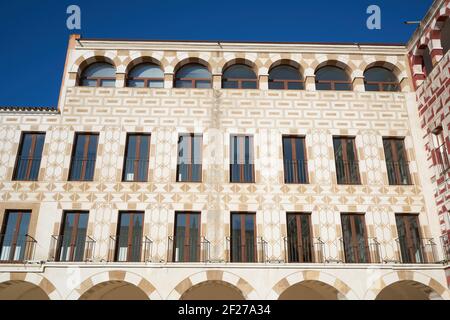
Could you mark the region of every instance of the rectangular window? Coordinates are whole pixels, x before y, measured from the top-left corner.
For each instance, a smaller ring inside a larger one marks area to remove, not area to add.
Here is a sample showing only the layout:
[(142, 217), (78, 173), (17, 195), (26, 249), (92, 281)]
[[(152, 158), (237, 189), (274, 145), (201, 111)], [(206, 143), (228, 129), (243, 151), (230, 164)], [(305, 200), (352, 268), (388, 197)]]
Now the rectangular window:
[(256, 234), (255, 213), (231, 213), (231, 262), (257, 262), (257, 253)]
[(409, 165), (406, 151), (403, 138), (383, 138), (383, 143), (386, 161), (389, 183), (391, 185), (407, 185), (411, 184), (410, 178)]
[(433, 142), (435, 158), (435, 163), (436, 163), (438, 167), (439, 173), (442, 173), (446, 171), (450, 168), (450, 160), (449, 162), (448, 152), (444, 135), (442, 127), (440, 127), (433, 131)]
[(119, 222), (116, 240), (116, 250), (115, 261), (124, 262), (141, 262), (141, 256), (143, 240), (143, 226), (144, 212), (121, 212), (119, 215)]
[(248, 135), (231, 135), (230, 140), (230, 182), (243, 183), (254, 183), (254, 169), (253, 146), (253, 137)]
[(177, 182), (201, 182), (202, 178), (202, 134), (180, 134), (178, 140), (178, 151), (177, 174)]
[(142, 182), (147, 182), (149, 164), (150, 142), (150, 134), (128, 134), (127, 137), (125, 155), (123, 174), (122, 181)]
[(337, 180), (338, 184), (360, 184), (359, 166), (356, 148), (355, 143), (355, 138), (345, 137), (334, 137), (333, 140), (335, 159), (337, 174)]
[(13, 176), (13, 180), (32, 181), (36, 181), (38, 177), (45, 137), (45, 133), (23, 133), (21, 139), (20, 145)]
[(175, 217), (175, 228), (173, 260), (175, 262), (200, 262), (200, 212), (178, 212)]
[(56, 261), (84, 261), (86, 239), (87, 235), (88, 218), (89, 216), (88, 212), (66, 212), (63, 219), (61, 231), (58, 240), (58, 253), (56, 257)]
[(308, 183), (308, 170), (306, 157), (305, 138), (296, 136), (283, 136), (283, 148), (284, 170), (284, 179), (285, 183), (290, 183), (301, 184)]
[(287, 242), (288, 258), (288, 262), (298, 263), (302, 263), (313, 262), (313, 256), (314, 252), (311, 228), (311, 222), (309, 213), (287, 213)]
[(27, 211), (6, 211), (0, 236), (0, 261), (15, 262), (20, 262), (30, 258), (31, 243), (31, 239), (27, 234), (31, 216), (31, 212)]
[(84, 133), (77, 133), (75, 136), (75, 141), (72, 153), (71, 166), (69, 176), (69, 181), (92, 181), (93, 179), (96, 159), (98, 140), (98, 134)]
[(396, 214), (396, 221), (398, 236), (398, 241), (401, 257), (403, 263), (424, 263), (425, 261), (424, 256), (421, 245), (421, 241), (419, 225), (418, 216), (409, 214)]
[(346, 263), (370, 263), (369, 255), (369, 251), (364, 215), (362, 214), (341, 214), (341, 219), (343, 235), (343, 243)]

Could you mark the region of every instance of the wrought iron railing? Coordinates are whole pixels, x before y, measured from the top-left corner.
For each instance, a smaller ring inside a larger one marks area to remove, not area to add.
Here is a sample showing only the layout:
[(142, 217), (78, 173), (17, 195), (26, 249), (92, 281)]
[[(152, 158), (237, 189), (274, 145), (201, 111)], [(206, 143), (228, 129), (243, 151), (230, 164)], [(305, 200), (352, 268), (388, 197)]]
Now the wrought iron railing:
[(37, 242), (34, 238), (27, 234), (25, 235), (0, 235), (0, 263), (14, 263), (25, 262), (29, 261), (34, 260), (35, 249)]
[(411, 184), (411, 181), (409, 167), (409, 162), (405, 161), (386, 161), (387, 170), (388, 174), (388, 177), (390, 185), (407, 185)]
[(41, 157), (25, 157), (21, 156), (18, 160), (16, 170), (14, 173), (14, 180), (32, 181), (37, 180), (39, 172), (41, 160)]
[(211, 252), (211, 242), (205, 237), (191, 237), (187, 238), (183, 237), (169, 236), (168, 239), (167, 262), (203, 262), (205, 263), (210, 262), (211, 258), (210, 256)]
[(71, 236), (57, 235), (53, 235), (51, 239), (49, 257), (49, 261), (72, 262), (78, 262), (85, 261), (83, 262), (93, 261), (94, 256), (94, 252), (96, 241), (90, 236), (83, 237), (79, 237), (74, 241)]
[(285, 183), (294, 183), (301, 184), (308, 183), (308, 169), (307, 160), (284, 160), (284, 179)]
[(131, 182), (135, 181), (136, 182), (143, 182), (147, 181), (148, 170), (149, 166), (149, 158), (127, 158), (124, 165), (124, 169), (123, 180)]
[(432, 238), (428, 238), (420, 239), (420, 243), (416, 243), (413, 239), (408, 240), (406, 237), (400, 237), (395, 239), (399, 255), (399, 261), (402, 263), (437, 263), (438, 261), (437, 248), (436, 244)]
[(149, 237), (145, 236), (143, 237), (139, 236), (133, 237), (130, 239), (128, 235), (122, 236), (110, 236), (110, 240), (108, 257), (108, 261), (113, 262), (150, 262), (152, 257), (152, 247), (153, 241)]
[(357, 161), (352, 161), (336, 160), (335, 163), (336, 164), (337, 180), (338, 184), (360, 184), (359, 166), (359, 162)]

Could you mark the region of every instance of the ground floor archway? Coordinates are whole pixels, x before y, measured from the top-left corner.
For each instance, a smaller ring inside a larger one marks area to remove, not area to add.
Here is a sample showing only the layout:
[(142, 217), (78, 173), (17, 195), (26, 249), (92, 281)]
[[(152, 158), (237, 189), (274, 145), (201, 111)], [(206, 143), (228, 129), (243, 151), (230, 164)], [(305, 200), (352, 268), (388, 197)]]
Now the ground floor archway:
[(79, 299), (82, 300), (147, 300), (149, 299), (145, 292), (138, 287), (134, 285), (124, 281), (115, 281), (114, 280), (100, 283), (91, 288), (84, 293)]
[(185, 291), (179, 300), (245, 300), (245, 298), (241, 291), (236, 287), (223, 281), (206, 281), (193, 286)]
[(36, 285), (25, 281), (17, 280), (5, 281), (7, 282), (0, 283), (0, 300), (49, 300), (49, 297), (43, 289)]
[(340, 300), (344, 298), (337, 289), (323, 282), (314, 280), (305, 280), (289, 287), (284, 291), (283, 291), (279, 297), (279, 300)]
[(406, 280), (404, 281), (399, 281), (391, 284), (386, 287), (377, 295), (376, 300), (441, 300), (442, 298), (430, 287), (418, 282), (411, 280)]

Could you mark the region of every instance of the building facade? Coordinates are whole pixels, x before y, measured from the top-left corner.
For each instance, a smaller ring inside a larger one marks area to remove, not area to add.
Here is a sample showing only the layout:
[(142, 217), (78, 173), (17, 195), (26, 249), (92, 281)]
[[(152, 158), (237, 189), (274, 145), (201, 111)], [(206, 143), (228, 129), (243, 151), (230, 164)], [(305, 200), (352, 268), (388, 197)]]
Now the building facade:
[[(446, 278), (447, 248), (441, 238), (448, 230), (445, 199), (442, 182), (434, 173), (433, 151), (429, 139), (439, 118), (448, 144), (448, 89), (448, 54), (433, 47), (434, 69), (424, 82), (415, 64), (422, 49), (416, 34), (409, 45), (139, 41), (83, 39), (76, 35), (70, 37), (58, 108), (0, 108), (0, 299), (415, 299), (450, 299), (449, 285)], [(437, 1), (447, 20), (437, 17), (443, 27), (448, 19), (448, 2)]]

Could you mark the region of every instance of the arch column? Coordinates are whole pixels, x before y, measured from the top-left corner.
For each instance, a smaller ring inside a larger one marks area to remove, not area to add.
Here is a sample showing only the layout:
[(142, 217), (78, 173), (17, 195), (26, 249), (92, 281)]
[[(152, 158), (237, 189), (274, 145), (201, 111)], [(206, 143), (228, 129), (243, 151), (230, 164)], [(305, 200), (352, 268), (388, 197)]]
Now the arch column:
[(116, 73), (116, 80), (115, 87), (118, 88), (124, 88), (126, 86), (125, 79), (125, 73)]
[(212, 88), (215, 89), (221, 89), (222, 83), (222, 74), (213, 74), (212, 77)]
[(354, 77), (354, 78), (352, 83), (353, 91), (358, 92), (365, 92), (364, 77)]
[(268, 90), (268, 75), (259, 75), (258, 88), (261, 90)]
[(173, 88), (174, 86), (173, 87), (174, 78), (174, 74), (172, 73), (164, 73), (164, 88), (169, 89)]
[(313, 75), (309, 76), (306, 76), (305, 79), (305, 90), (310, 91), (316, 91), (315, 82), (315, 76)]

